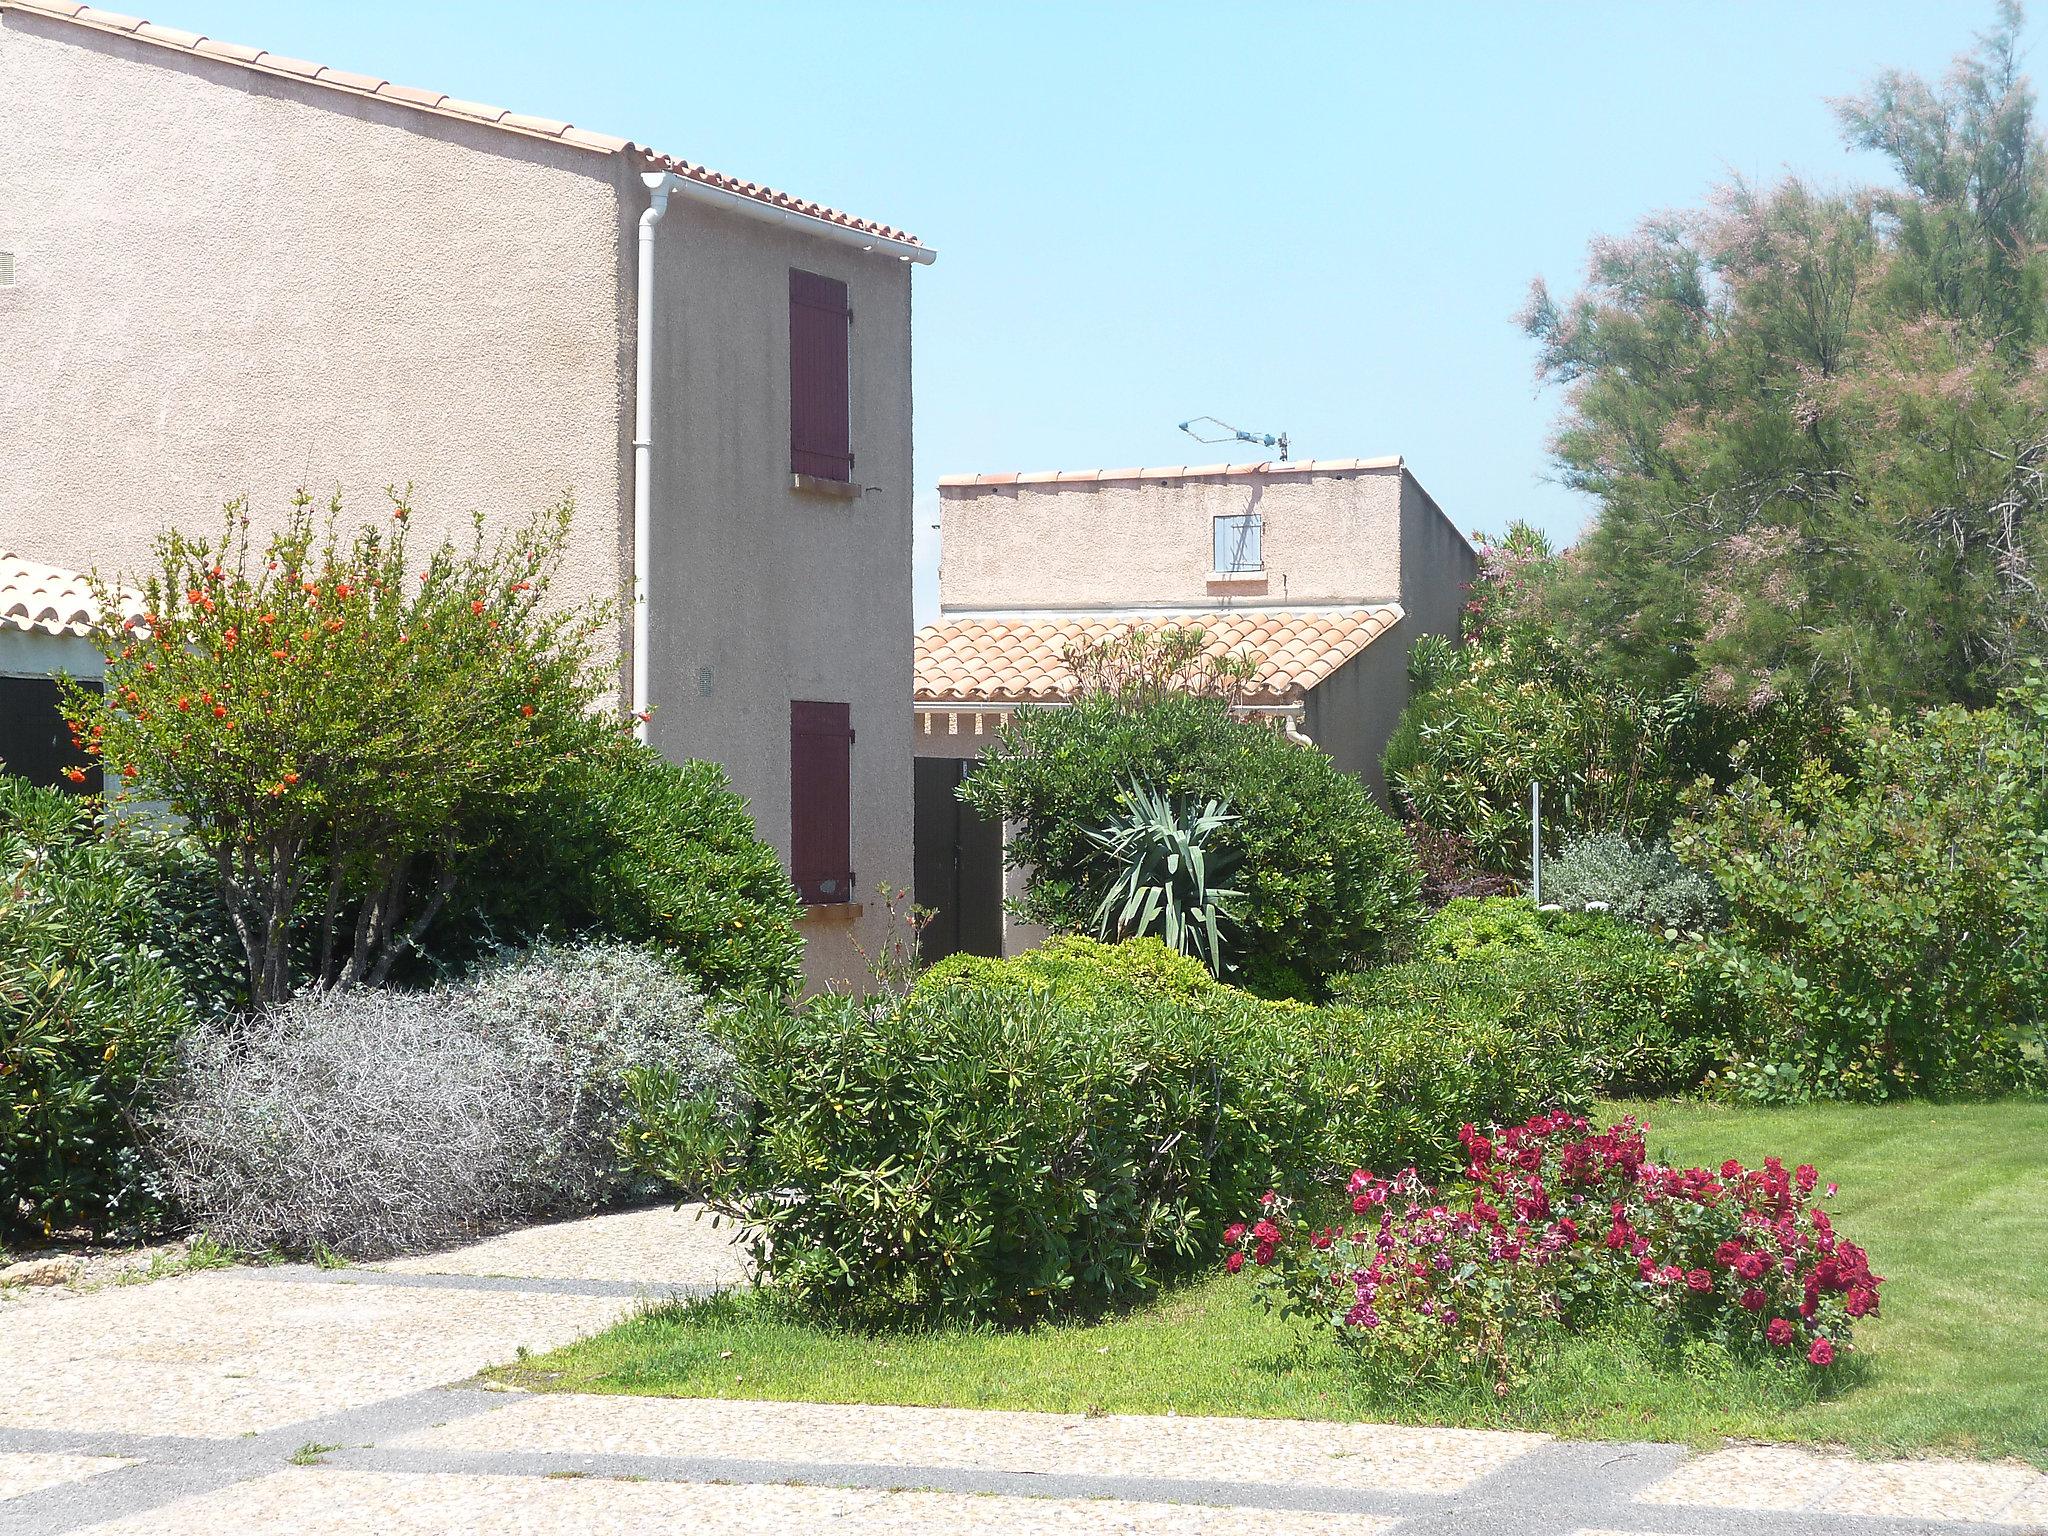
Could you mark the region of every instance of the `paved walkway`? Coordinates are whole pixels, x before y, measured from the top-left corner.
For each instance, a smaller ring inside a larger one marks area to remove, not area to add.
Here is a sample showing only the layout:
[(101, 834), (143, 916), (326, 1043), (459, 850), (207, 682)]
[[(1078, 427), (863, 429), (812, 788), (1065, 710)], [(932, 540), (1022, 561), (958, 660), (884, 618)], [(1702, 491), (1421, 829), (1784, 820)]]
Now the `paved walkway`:
[(2048, 1477), (2019, 1465), (1927, 1461), (1875, 1464), (1770, 1447), (1693, 1455), (1675, 1446), (1565, 1443), (1541, 1435), (1272, 1421), (1080, 1416), (497, 1392), (469, 1383), (477, 1369), (599, 1329), (649, 1296), (693, 1293), (742, 1278), (735, 1253), (708, 1224), (662, 1209), (531, 1229), (437, 1256), (328, 1272), (299, 1267), (204, 1272), (64, 1299), (0, 1302), (0, 1536), (309, 1532), (393, 1536), (453, 1533), (912, 1532), (1311, 1536), (1543, 1533), (1558, 1536), (1890, 1536), (2048, 1530)]

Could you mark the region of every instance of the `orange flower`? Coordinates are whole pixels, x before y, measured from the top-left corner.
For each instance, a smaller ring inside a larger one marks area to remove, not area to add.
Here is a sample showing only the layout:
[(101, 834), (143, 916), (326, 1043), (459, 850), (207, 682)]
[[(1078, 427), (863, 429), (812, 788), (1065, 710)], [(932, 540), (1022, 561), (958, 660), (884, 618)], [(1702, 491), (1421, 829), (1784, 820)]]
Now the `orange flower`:
[(346, 600), (350, 595), (352, 590), (350, 586), (344, 583), (335, 585), (334, 596), (339, 600)]
[(127, 764), (122, 767), (120, 771), (122, 778), (131, 780), (139, 776), (139, 770), (134, 764)]
[(535, 707), (529, 703), (521, 706), (520, 714), (524, 717), (531, 718), (535, 713)]
[(176, 706), (179, 712), (189, 712), (190, 702), (189, 697), (181, 696), (177, 701)]
[(274, 660), (281, 663), (289, 660), (289, 653), (282, 649), (272, 650), (271, 655)]
[(228, 713), (224, 705), (216, 704), (212, 710), (216, 718), (225, 718)]
[(294, 786), (300, 781), (300, 777), (295, 771), (288, 771), (283, 776), (283, 781), (286, 786)]
[(480, 600), (473, 600), (471, 606), (473, 615), (481, 615), (484, 611), (485, 604)]
[(64, 776), (75, 783), (83, 783), (87, 776), (84, 770), (73, 765), (63, 770)]

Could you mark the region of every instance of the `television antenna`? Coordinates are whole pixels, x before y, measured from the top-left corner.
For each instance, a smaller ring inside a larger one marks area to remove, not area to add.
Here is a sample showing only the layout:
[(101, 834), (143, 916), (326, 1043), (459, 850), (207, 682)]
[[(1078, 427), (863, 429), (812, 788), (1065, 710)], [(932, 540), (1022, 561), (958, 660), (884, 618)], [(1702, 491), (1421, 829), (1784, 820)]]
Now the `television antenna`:
[(1178, 424), (1180, 430), (1204, 444), (1238, 442), (1277, 450), (1280, 462), (1288, 461), (1289, 439), (1286, 433), (1273, 434), (1252, 432), (1239, 429), (1212, 416), (1201, 416)]

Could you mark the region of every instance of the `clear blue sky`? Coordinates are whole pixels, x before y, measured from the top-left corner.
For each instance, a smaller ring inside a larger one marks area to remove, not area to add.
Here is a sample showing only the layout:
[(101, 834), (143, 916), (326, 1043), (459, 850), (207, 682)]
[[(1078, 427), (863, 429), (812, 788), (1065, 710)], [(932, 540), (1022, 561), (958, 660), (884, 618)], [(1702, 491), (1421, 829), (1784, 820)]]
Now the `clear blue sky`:
[(930, 607), (936, 477), (962, 471), (1180, 463), (1263, 456), (1196, 446), (1174, 424), (1201, 413), (1292, 436), (1297, 457), (1401, 454), (1461, 527), (1495, 529), (1519, 515), (1568, 539), (1587, 515), (1581, 500), (1549, 481), (1546, 442), (1559, 402), (1533, 385), (1530, 346), (1511, 322), (1533, 276), (1573, 287), (1591, 235), (1624, 231), (1649, 210), (1698, 202), (1718, 179), (1801, 173), (1826, 182), (1872, 179), (1880, 169), (1843, 151), (1827, 103), (1889, 65), (1938, 74), (1990, 18), (1990, 3), (1821, 3), (1284, 5), (939, 3), (402, 3), (398, 0), (150, 0), (153, 20), (604, 130), (916, 231), (941, 253), (915, 280), (920, 616)]

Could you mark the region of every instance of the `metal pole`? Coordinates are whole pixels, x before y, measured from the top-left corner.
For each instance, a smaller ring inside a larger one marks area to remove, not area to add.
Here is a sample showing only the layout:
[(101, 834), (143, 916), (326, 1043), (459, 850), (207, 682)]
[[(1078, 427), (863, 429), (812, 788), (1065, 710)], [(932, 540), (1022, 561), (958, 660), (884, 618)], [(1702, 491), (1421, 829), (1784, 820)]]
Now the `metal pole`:
[(1540, 784), (1532, 782), (1531, 793), (1532, 873), (1532, 901), (1539, 908), (1542, 904), (1541, 813)]

